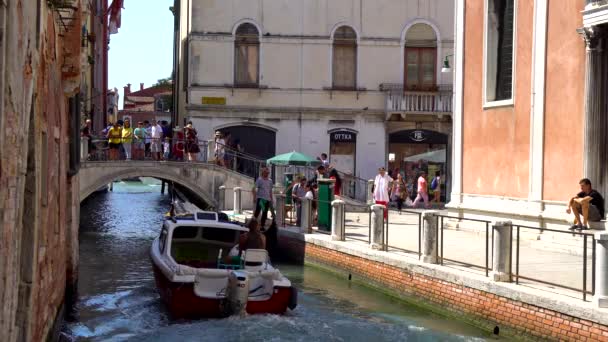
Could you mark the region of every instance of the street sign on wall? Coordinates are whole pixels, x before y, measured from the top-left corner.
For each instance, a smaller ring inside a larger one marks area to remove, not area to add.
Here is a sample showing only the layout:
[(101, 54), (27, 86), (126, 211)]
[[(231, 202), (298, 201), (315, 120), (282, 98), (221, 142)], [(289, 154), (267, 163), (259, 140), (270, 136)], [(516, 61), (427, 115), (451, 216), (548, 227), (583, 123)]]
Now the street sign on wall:
[(226, 98), (224, 97), (202, 97), (202, 104), (205, 105), (226, 105)]

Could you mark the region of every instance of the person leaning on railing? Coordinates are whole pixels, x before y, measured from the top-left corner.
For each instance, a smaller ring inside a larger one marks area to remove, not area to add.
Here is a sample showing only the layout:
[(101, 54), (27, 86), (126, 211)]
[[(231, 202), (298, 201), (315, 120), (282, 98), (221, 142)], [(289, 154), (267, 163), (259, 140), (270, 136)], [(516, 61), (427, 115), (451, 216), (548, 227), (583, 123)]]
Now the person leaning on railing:
[(197, 161), (197, 156), (200, 150), (198, 143), (197, 133), (196, 129), (192, 127), (192, 122), (188, 122), (187, 126), (185, 128), (186, 148), (188, 155), (188, 161)]
[(124, 121), (124, 126), (122, 129), (122, 142), (125, 154), (125, 159), (127, 160), (131, 160), (131, 155), (133, 136), (133, 128), (132, 130), (130, 123), (130, 119), (129, 121), (128, 119)]
[(145, 124), (141, 121), (139, 121), (133, 133), (134, 141), (132, 145), (133, 152), (133, 156), (132, 156), (134, 160), (144, 160), (145, 143), (146, 131), (142, 124)]
[(119, 156), (119, 150), (121, 142), (122, 136), (121, 128), (119, 126), (115, 121), (110, 129), (108, 129), (106, 137), (108, 139), (109, 147), (109, 160), (118, 160)]

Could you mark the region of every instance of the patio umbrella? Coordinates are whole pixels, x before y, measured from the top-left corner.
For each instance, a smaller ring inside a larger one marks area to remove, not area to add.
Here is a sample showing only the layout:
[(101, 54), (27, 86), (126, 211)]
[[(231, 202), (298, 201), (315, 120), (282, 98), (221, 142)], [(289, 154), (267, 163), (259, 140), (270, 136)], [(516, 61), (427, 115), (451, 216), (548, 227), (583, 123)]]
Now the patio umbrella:
[(314, 158), (309, 156), (302, 153), (293, 151), (288, 153), (277, 155), (267, 160), (267, 163), (275, 165), (285, 165), (308, 166), (314, 166), (322, 164), (320, 161)]

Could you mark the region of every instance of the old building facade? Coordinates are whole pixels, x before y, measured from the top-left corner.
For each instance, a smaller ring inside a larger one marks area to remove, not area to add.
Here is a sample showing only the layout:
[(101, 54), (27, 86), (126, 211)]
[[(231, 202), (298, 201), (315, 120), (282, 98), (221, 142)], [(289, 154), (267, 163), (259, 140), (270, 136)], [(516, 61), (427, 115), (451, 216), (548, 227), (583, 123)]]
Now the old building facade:
[(172, 102), (171, 103), (172, 87), (171, 83), (165, 84), (159, 84), (145, 88), (142, 82), (138, 90), (132, 92), (131, 83), (124, 87), (124, 100), (123, 109), (118, 112), (118, 119), (121, 120), (129, 119), (134, 126), (139, 122), (147, 120), (150, 121), (154, 120), (171, 122)]
[(2, 240), (0, 247), (0, 341), (42, 341), (52, 334), (56, 322), (60, 319), (66, 291), (74, 288), (77, 276), (78, 252), (79, 179), (77, 174), (79, 166), (79, 140), (81, 79), (88, 73), (81, 61), (87, 61), (88, 52), (83, 48), (82, 28), (86, 20), (85, 10), (88, 3), (80, 0), (62, 1), (8, 1), (0, 3), (0, 229)]
[(481, 215), (509, 217), (544, 224), (563, 224), (567, 222), (566, 201), (579, 190), (577, 181), (588, 176), (596, 188), (606, 195), (607, 187), (606, 148), (608, 72), (606, 24), (608, 20), (608, 5), (607, 1), (489, 0), (480, 1), (458, 0), (456, 10), (456, 56), (454, 118), (454, 149), (452, 209)]
[(175, 2), (176, 28), (176, 96), (178, 125), (191, 119), (199, 132), (199, 138), (212, 139), (215, 131), (220, 130), (239, 140), (245, 151), (262, 158), (294, 150), (317, 156), (325, 152), (338, 169), (365, 178), (373, 176), (380, 164), (406, 168), (409, 157), (443, 149), (443, 163), (436, 163), (446, 170), (447, 148), (451, 126), (452, 73), (441, 73), (442, 62), (453, 51), (453, 2), (449, 0), (411, 1), (393, 0), (322, 0), (308, 1), (183, 0)]

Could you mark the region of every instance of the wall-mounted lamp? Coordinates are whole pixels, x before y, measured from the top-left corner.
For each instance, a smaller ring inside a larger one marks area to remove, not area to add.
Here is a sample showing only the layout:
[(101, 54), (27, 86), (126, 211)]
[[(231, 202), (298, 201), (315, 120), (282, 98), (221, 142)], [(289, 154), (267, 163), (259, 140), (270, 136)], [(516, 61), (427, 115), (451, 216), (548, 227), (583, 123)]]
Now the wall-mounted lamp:
[(389, 162), (394, 162), (395, 160), (395, 153), (389, 153)]
[(451, 55), (447, 55), (444, 60), (442, 69), (442, 73), (449, 73), (452, 71), (450, 66), (448, 57), (450, 57), (454, 56), (452, 53)]

